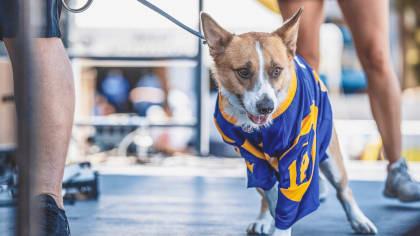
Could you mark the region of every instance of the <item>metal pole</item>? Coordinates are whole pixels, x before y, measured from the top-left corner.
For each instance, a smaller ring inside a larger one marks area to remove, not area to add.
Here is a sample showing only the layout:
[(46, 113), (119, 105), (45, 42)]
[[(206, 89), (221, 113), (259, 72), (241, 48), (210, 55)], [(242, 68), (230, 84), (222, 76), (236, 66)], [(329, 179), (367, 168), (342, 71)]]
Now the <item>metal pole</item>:
[[(207, 104), (208, 102), (209, 84), (207, 71), (203, 66), (203, 62), (202, 43), (200, 39), (198, 39), (198, 47), (197, 60), (196, 77), (197, 85), (196, 83), (197, 99), (197, 106), (198, 104), (197, 113), (197, 150), (200, 156), (207, 156), (209, 152), (209, 137), (208, 112)], [(203, 0), (199, 0), (199, 30), (201, 33), (200, 14), (203, 9)]]
[(43, 5), (42, 1), (24, 0), (19, 0), (19, 19), (18, 32), (14, 46), (14, 56), (12, 59), (14, 62), (14, 72), (15, 92), (18, 122), (17, 123), (17, 151), (18, 177), (18, 204), (16, 218), (16, 235), (21, 236), (35, 235), (38, 231), (36, 219), (38, 219), (37, 210), (38, 209), (34, 200), (34, 195), (37, 184), (36, 183), (37, 158), (36, 153), (36, 121), (37, 117), (34, 116), (32, 111), (37, 109), (37, 100), (35, 83), (36, 77), (36, 66), (34, 66), (33, 45), (34, 25), (39, 22), (35, 17)]

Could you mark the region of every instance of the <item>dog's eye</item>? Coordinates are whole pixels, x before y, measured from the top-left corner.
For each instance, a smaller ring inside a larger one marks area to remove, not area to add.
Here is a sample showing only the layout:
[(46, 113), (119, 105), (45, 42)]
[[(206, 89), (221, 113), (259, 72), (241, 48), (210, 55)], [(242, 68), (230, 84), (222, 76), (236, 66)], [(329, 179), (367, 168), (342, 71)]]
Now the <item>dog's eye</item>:
[(272, 72), (272, 77), (274, 78), (278, 78), (280, 75), (283, 69), (279, 67), (275, 67)]
[(248, 68), (241, 68), (236, 71), (238, 75), (242, 78), (246, 79), (250, 77), (251, 74)]

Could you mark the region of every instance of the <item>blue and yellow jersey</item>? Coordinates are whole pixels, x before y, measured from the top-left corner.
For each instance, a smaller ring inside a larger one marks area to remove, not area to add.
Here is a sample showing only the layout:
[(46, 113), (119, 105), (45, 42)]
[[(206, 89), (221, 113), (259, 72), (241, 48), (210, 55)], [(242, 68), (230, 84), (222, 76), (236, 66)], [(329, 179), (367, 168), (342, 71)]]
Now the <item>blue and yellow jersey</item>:
[(254, 131), (250, 133), (243, 131), (241, 127), (234, 125), (235, 120), (224, 112), (221, 102), (224, 97), (219, 94), (214, 116), (216, 126), (225, 142), (234, 146), (236, 151), (245, 159), (248, 176), (248, 187), (259, 187), (266, 190), (270, 189), (278, 182), (279, 191), (275, 220), (276, 228), (286, 229), (292, 226), (296, 221), (317, 209), (319, 205), (319, 196), (318, 171), (319, 163), (327, 158), (326, 150), (330, 142), (332, 130), (332, 112), (326, 88), (315, 72), (301, 57), (297, 56), (294, 58), (295, 72), (288, 90), (288, 94), (286, 98), (272, 115), (273, 121), (271, 125)]

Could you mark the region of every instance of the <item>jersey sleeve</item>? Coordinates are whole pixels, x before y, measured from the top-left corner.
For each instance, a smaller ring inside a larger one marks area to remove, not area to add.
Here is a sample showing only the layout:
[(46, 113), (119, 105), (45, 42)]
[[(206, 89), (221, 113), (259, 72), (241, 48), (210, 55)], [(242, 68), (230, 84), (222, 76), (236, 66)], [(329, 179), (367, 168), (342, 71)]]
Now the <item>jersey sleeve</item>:
[(234, 146), (235, 150), (240, 156), (244, 158), (247, 167), (247, 171), (248, 187), (258, 187), (266, 190), (271, 189), (274, 185), (276, 181), (276, 174), (274, 170), (266, 160), (261, 158), (263, 154), (259, 151), (257, 147), (252, 146), (248, 141), (244, 141), (237, 139), (232, 136), (231, 137), (228, 135), (233, 133), (228, 129), (232, 129), (234, 127), (221, 126), (222, 122), (219, 123), (215, 117), (215, 125), (223, 139), (225, 143), (229, 144)]
[(215, 118), (214, 117), (214, 122), (216, 127), (222, 138), (224, 142), (231, 145), (235, 145), (236, 141), (232, 138), (228, 136), (228, 135), (224, 133), (219, 124), (217, 119)]
[(244, 158), (247, 168), (247, 175), (248, 183), (247, 187), (257, 187), (262, 189), (267, 190), (271, 189), (275, 184), (277, 180), (277, 173), (267, 161), (255, 156), (243, 148), (238, 148), (240, 155)]

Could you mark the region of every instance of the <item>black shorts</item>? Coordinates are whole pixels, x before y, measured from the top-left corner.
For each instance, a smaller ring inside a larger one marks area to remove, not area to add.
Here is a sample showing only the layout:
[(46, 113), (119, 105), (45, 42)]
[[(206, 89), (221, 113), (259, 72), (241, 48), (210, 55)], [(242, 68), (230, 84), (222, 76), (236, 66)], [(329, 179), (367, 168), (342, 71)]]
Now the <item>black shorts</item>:
[[(42, 38), (60, 37), (61, 35), (59, 24), (60, 17), (62, 8), (62, 4), (61, 0), (41, 0), (46, 2), (45, 10), (42, 15), (43, 21), (39, 30), (36, 30), (37, 37)], [(18, 31), (19, 5), (19, 0), (0, 0), (0, 41), (3, 37), (7, 38), (11, 38), (15, 37)]]

